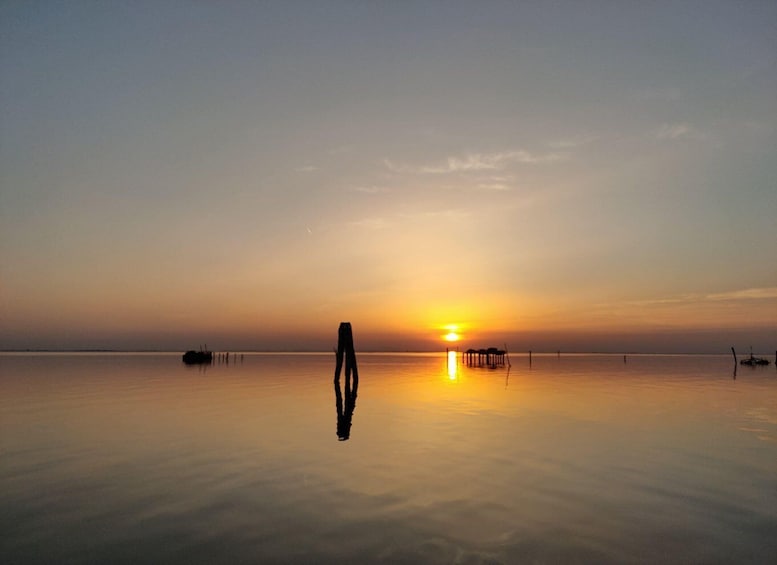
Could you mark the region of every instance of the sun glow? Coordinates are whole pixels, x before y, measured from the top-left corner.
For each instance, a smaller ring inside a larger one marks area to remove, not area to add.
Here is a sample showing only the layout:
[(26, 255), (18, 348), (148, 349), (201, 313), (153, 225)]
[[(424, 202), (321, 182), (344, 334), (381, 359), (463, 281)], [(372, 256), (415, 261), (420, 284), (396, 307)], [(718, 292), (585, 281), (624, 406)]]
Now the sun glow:
[(459, 332), (459, 326), (454, 324), (450, 324), (443, 327), (443, 329), (448, 331), (442, 337), (445, 341), (450, 342), (455, 342), (460, 340), (461, 336)]

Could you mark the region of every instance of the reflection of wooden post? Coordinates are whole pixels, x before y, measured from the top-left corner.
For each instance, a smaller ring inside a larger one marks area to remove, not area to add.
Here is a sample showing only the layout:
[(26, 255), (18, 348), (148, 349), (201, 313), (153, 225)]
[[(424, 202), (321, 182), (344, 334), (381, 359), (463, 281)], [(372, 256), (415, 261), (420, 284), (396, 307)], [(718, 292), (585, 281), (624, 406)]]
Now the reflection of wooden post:
[[(349, 322), (342, 322), (339, 327), (338, 334), (338, 346), (336, 352), (336, 365), (334, 379), (334, 386), (336, 399), (337, 421), (337, 434), (340, 441), (349, 440), (353, 413), (357, 396), (359, 380), (351, 326)], [(340, 388), (340, 378), (343, 362), (345, 362), (345, 403), (343, 403), (343, 395)], [(351, 376), (353, 372), (353, 387), (351, 387)]]

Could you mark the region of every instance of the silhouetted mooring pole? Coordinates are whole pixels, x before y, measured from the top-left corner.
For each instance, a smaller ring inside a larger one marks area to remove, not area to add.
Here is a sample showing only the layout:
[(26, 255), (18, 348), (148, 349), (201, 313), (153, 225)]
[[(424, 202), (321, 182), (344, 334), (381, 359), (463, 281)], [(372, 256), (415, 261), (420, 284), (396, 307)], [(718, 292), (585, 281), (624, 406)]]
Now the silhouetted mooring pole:
[(358, 380), (358, 371), (356, 361), (351, 324), (348, 322), (342, 322), (339, 327), (338, 334), (338, 346), (336, 356), (335, 381), (339, 381), (341, 370), (342, 370), (343, 360), (345, 360), (345, 373), (346, 387), (350, 382), (352, 372), (355, 380)]

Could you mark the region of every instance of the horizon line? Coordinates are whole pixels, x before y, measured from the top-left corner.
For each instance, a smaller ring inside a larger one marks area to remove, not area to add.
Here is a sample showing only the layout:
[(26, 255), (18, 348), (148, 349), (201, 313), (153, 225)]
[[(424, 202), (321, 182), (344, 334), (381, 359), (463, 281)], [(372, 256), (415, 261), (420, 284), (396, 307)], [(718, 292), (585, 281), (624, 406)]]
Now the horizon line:
[[(626, 351), (604, 350), (591, 351), (581, 350), (528, 350), (507, 351), (507, 353), (518, 356), (537, 355), (640, 355), (644, 356), (655, 355), (686, 355), (727, 356), (731, 355), (731, 351), (715, 353), (694, 351), (678, 352), (654, 351)], [(8, 349), (0, 349), (0, 354), (9, 353), (138, 353), (181, 354), (187, 350), (171, 349), (142, 349), (70, 348), (64, 349), (42, 348)], [(211, 352), (216, 353), (245, 354), (334, 354), (334, 351), (311, 349), (260, 350), (252, 349), (237, 349), (233, 350), (225, 349)], [(419, 349), (415, 350), (367, 349), (356, 352), (364, 354), (421, 354), (438, 353), (443, 354), (453, 351), (461, 353), (467, 349), (459, 349), (447, 348), (445, 349)], [(777, 354), (777, 349), (773, 352), (766, 353), (753, 351), (753, 354), (766, 355)]]

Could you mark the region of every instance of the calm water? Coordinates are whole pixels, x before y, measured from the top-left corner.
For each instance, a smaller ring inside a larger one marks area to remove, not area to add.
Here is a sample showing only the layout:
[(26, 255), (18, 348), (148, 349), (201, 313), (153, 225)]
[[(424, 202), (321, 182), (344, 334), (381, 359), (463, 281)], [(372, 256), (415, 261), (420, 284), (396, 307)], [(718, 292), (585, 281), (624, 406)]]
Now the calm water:
[(360, 383), (347, 441), (338, 441), (338, 412), (333, 384), (334, 354), (316, 355), (245, 355), (244, 361), (201, 368), (183, 366), (178, 355), (0, 355), (0, 563), (627, 563), (773, 563), (777, 557), (777, 373), (774, 368), (740, 368), (734, 380), (729, 356), (629, 356), (557, 356), (512, 357), (511, 371), (468, 368), (447, 362), (445, 355), (358, 355)]

